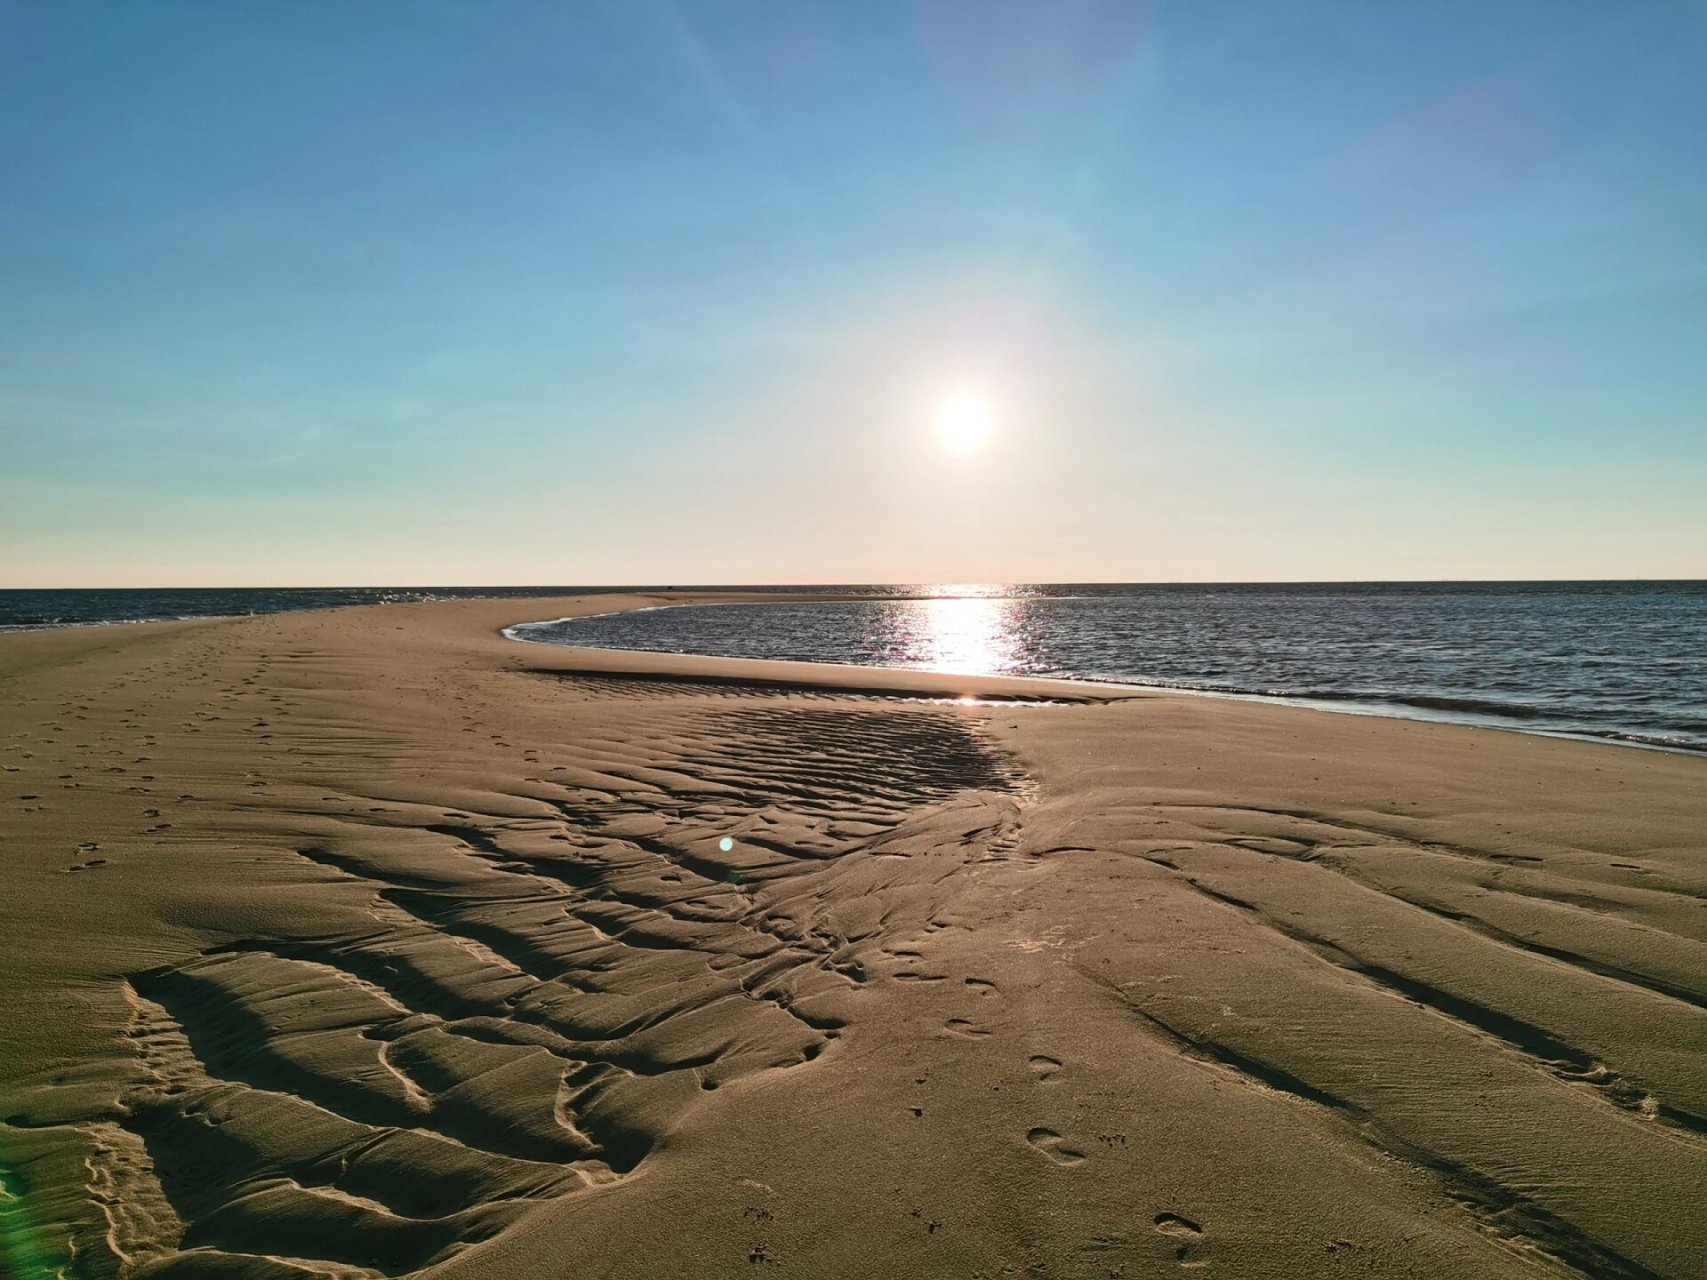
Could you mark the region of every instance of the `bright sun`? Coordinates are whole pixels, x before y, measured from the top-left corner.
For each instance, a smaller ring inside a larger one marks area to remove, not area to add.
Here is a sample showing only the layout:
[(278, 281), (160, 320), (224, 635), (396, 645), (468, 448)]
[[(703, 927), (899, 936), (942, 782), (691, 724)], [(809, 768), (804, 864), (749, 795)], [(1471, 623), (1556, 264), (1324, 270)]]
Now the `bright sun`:
[(938, 407), (935, 417), (935, 426), (939, 439), (946, 448), (957, 453), (968, 454), (980, 451), (988, 442), (995, 428), (995, 416), (991, 405), (983, 396), (967, 391), (958, 391), (947, 396)]

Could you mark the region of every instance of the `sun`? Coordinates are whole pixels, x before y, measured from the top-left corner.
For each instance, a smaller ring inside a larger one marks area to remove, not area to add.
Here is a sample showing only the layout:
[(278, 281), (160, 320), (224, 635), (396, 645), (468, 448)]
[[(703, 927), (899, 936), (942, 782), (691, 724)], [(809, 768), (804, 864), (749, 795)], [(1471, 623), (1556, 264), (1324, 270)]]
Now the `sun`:
[(989, 401), (975, 392), (962, 390), (952, 393), (943, 399), (935, 414), (934, 424), (940, 442), (953, 453), (967, 454), (978, 452), (986, 446), (995, 430), (995, 413)]

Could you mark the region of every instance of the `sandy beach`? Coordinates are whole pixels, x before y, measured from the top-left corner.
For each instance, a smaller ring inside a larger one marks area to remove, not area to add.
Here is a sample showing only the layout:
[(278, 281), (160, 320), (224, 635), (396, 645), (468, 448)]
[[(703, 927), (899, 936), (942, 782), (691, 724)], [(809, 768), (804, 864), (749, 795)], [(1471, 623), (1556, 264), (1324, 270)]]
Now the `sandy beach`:
[(441, 1280), (759, 1276), (1707, 1276), (1707, 759), (1487, 730), (1093, 686), (566, 649), (504, 639), (506, 624), (707, 596), (680, 595), (455, 602), (0, 635), (0, 849), (7, 875), (0, 929), (0, 1225), (19, 1280), (428, 1275)]

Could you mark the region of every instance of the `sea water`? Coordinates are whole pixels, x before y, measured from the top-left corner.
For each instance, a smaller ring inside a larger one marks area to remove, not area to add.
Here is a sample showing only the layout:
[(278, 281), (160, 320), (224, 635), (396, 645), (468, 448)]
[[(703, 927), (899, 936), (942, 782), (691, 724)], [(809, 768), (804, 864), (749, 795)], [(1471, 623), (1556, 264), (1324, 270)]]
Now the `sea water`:
[(933, 598), (681, 607), (530, 624), (512, 629), (517, 638), (584, 646), (1112, 682), (1292, 701), (1341, 709), (1479, 724), (1685, 750), (1707, 751), (1707, 583), (1703, 582), (1024, 586), (921, 590)]

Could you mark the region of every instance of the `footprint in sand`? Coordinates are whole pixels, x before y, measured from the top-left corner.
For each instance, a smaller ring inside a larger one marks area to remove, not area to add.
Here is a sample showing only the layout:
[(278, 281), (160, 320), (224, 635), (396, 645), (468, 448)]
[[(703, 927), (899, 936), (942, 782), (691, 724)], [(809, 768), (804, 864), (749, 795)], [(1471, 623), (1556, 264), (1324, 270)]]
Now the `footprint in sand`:
[(1072, 1166), (1082, 1163), (1085, 1158), (1084, 1153), (1066, 1143), (1066, 1139), (1056, 1131), (1043, 1127), (1037, 1127), (1027, 1131), (1027, 1142), (1052, 1162), (1061, 1166)]
[(963, 1038), (972, 1039), (984, 1038), (992, 1034), (989, 1030), (962, 1018), (951, 1018), (944, 1022), (944, 1031), (952, 1035)]
[(1200, 1224), (1181, 1215), (1165, 1212), (1154, 1217), (1154, 1229), (1158, 1233), (1180, 1241), (1174, 1252), (1175, 1260), (1185, 1267), (1199, 1267), (1207, 1265), (1203, 1262), (1191, 1260), (1191, 1251), (1203, 1238), (1205, 1233)]
[(1053, 1080), (1063, 1067), (1061, 1060), (1045, 1055), (1035, 1055), (1028, 1060), (1028, 1066), (1034, 1071), (1039, 1082), (1047, 1082)]
[(989, 980), (977, 977), (968, 977), (964, 979), (964, 984), (979, 996), (993, 996), (999, 993), (996, 984)]

